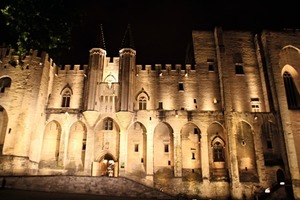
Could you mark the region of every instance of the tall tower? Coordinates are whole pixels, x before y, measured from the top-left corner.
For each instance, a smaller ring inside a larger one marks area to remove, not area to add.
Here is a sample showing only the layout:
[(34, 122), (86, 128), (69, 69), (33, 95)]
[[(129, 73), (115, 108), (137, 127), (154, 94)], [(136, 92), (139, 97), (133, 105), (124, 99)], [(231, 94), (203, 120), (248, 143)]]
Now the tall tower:
[(122, 42), (119, 53), (120, 60), (119, 79), (120, 83), (119, 98), (120, 111), (127, 111), (132, 112), (133, 110), (133, 104), (134, 100), (133, 91), (135, 83), (135, 79), (136, 69), (135, 70), (136, 53), (135, 49), (130, 25), (128, 25), (123, 39)]
[(99, 48), (93, 48), (90, 50), (89, 67), (86, 83), (85, 98), (85, 107), (84, 105), (85, 110), (89, 110), (91, 111), (95, 110), (95, 105), (97, 101), (96, 99), (97, 97), (97, 93), (99, 84), (102, 82), (103, 76), (103, 69), (105, 61), (106, 55), (106, 51), (104, 37), (102, 25), (100, 27)]

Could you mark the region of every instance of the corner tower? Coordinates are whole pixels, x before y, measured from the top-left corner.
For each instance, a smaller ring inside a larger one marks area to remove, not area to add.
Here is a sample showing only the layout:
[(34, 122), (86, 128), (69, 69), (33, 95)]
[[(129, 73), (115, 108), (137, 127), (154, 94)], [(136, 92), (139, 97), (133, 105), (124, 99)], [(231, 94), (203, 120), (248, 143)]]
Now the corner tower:
[(136, 53), (133, 39), (130, 25), (128, 25), (120, 48), (119, 55), (120, 59), (119, 64), (120, 62), (119, 69), (119, 83), (120, 81), (119, 99), (120, 111), (127, 111), (132, 112), (133, 110), (133, 106), (134, 98), (133, 91), (135, 83), (136, 66)]

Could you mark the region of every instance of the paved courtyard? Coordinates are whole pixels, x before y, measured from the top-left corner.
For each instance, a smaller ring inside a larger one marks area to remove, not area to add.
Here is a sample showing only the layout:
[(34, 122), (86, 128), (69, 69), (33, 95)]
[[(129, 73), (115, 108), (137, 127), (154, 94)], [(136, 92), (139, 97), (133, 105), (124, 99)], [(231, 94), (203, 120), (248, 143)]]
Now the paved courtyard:
[[(0, 200), (145, 200), (145, 198), (139, 198), (121, 197), (96, 195), (86, 194), (62, 193), (50, 192), (30, 191), (21, 190), (9, 189), (0, 189)], [(155, 200), (153, 199), (146, 199), (149, 200)]]

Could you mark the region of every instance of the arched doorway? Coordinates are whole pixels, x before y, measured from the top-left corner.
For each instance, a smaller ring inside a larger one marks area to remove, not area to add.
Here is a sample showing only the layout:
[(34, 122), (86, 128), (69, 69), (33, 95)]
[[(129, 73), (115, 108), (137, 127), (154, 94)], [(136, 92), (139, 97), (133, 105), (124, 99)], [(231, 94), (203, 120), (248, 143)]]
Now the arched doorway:
[(111, 154), (107, 153), (98, 161), (100, 162), (93, 162), (92, 171), (92, 176), (105, 176), (112, 177), (117, 176), (117, 173), (118, 163)]

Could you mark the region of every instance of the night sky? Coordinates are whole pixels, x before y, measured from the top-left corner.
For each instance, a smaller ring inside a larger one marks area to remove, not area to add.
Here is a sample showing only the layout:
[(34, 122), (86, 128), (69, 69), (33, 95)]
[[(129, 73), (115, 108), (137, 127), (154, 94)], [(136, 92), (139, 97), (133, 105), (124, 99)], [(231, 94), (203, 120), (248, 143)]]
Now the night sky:
[(94, 47), (99, 47), (99, 28), (102, 23), (107, 54), (110, 57), (117, 57), (122, 40), (128, 24), (130, 24), (137, 54), (137, 64), (178, 64), (185, 64), (186, 48), (191, 38), (191, 34), (192, 30), (213, 30), (215, 26), (221, 26), (225, 29), (244, 29), (259, 32), (262, 28), (279, 30), (283, 28), (300, 28), (300, 14), (299, 7), (296, 2), (282, 1), (267, 1), (273, 3), (266, 3), (266, 1), (241, 1), (237, 2), (226, 0), (219, 1), (213, 0), (148, 0), (81, 0), (78, 4), (78, 8), (82, 14), (82, 22), (73, 31), (71, 50), (65, 53), (61, 60), (65, 64), (88, 64), (89, 50)]

